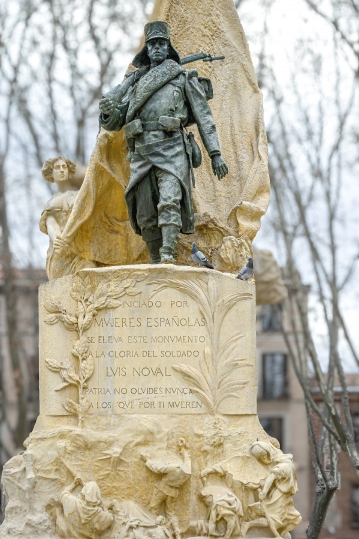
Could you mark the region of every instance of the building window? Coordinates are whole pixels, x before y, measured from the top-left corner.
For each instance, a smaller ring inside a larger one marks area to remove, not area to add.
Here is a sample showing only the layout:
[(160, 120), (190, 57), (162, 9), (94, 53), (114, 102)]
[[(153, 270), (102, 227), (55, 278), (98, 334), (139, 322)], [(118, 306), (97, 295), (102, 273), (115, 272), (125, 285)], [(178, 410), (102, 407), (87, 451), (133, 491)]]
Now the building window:
[(352, 491), (352, 516), (353, 514), (352, 522), (352, 526), (356, 528), (359, 528), (359, 486), (353, 486)]
[(287, 358), (285, 354), (279, 353), (272, 354), (263, 354), (263, 399), (269, 400), (278, 399), (283, 399), (288, 398), (287, 368)]
[(263, 305), (261, 310), (262, 326), (262, 332), (277, 332), (281, 331), (280, 321), (282, 316), (282, 304), (276, 304), (274, 305)]
[(359, 444), (359, 415), (357, 412), (356, 414), (353, 414), (352, 418), (353, 422), (354, 434), (355, 442), (358, 446)]
[(283, 449), (283, 417), (260, 417), (259, 420), (263, 428), (268, 435), (278, 440), (282, 449)]

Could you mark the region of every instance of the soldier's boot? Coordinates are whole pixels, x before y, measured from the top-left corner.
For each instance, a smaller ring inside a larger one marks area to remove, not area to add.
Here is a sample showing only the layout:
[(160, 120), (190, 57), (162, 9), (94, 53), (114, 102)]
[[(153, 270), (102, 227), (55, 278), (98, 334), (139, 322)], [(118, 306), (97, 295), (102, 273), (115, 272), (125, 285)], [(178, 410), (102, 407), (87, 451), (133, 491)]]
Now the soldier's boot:
[(161, 263), (165, 263), (169, 264), (171, 263), (175, 263), (174, 253), (177, 245), (179, 232), (179, 228), (174, 225), (164, 225), (161, 227), (162, 233), (162, 246), (160, 250), (161, 259)]
[(159, 264), (161, 261), (160, 249), (162, 245), (162, 238), (158, 239), (146, 242), (146, 245), (150, 255), (151, 263), (152, 264)]

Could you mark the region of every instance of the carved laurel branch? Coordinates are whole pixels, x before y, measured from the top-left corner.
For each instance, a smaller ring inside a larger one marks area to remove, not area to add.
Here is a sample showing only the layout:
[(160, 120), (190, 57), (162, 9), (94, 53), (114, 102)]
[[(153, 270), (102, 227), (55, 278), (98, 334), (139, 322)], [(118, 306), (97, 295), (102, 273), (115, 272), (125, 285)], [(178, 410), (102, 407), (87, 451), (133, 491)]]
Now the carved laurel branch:
[(134, 286), (148, 277), (148, 273), (140, 272), (122, 272), (99, 284), (96, 288), (93, 288), (89, 274), (83, 279), (76, 275), (70, 295), (76, 302), (77, 307), (74, 312), (66, 309), (58, 298), (51, 298), (45, 302), (45, 308), (51, 314), (45, 317), (45, 323), (52, 325), (58, 322), (62, 322), (67, 330), (77, 332), (79, 337), (73, 344), (72, 355), (77, 358), (78, 366), (67, 359), (60, 361), (50, 358), (45, 359), (45, 363), (49, 370), (59, 373), (62, 381), (54, 390), (59, 391), (72, 385), (78, 388), (79, 402), (75, 402), (71, 399), (66, 399), (62, 406), (70, 413), (78, 416), (81, 425), (83, 421), (83, 416), (88, 412), (90, 405), (90, 400), (84, 395), (87, 388), (87, 382), (94, 372), (94, 362), (89, 350), (85, 333), (91, 326), (94, 318), (101, 309), (114, 309), (121, 304), (120, 298), (126, 295), (131, 296), (139, 295), (142, 291)]
[(160, 291), (170, 288), (176, 289), (186, 294), (194, 300), (198, 306), (201, 314), (205, 320), (211, 346), (205, 346), (204, 354), (200, 361), (200, 370), (185, 364), (173, 365), (173, 369), (179, 373), (188, 386), (206, 406), (211, 413), (215, 414), (223, 401), (231, 397), (240, 399), (239, 390), (248, 384), (249, 380), (238, 380), (232, 376), (235, 369), (250, 366), (246, 358), (237, 357), (236, 348), (239, 342), (245, 335), (239, 332), (235, 333), (227, 342), (221, 344), (221, 329), (225, 318), (229, 312), (238, 302), (251, 298), (252, 293), (234, 293), (219, 300), (219, 291), (215, 280), (210, 277), (207, 282), (199, 279), (195, 281), (191, 280), (184, 280), (179, 282), (173, 279), (155, 280), (148, 284), (157, 286), (148, 298), (150, 299)]

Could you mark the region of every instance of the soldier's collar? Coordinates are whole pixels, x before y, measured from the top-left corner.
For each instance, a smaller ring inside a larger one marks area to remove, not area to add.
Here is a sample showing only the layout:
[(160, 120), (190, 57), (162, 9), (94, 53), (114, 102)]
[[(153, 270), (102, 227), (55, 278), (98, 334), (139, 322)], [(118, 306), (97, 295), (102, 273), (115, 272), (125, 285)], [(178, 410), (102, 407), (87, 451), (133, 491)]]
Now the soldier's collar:
[(138, 82), (134, 96), (131, 100), (126, 118), (126, 123), (129, 123), (133, 119), (136, 112), (154, 93), (167, 83), (169, 82), (180, 74), (186, 72), (183, 67), (173, 60), (168, 59), (159, 65), (151, 69), (145, 74), (141, 78)]
[(152, 68), (150, 68), (147, 74), (152, 72), (157, 69), (160, 70), (177, 69), (179, 73), (180, 72), (184, 72), (185, 70), (182, 66), (175, 61), (171, 59), (166, 59), (160, 64)]

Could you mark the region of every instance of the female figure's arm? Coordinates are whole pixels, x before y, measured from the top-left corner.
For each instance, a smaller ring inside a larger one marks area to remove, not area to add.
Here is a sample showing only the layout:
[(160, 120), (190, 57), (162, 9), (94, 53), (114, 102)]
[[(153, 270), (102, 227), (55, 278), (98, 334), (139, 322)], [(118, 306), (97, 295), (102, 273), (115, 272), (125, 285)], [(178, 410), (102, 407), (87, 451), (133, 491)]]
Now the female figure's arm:
[(273, 473), (271, 473), (266, 479), (264, 483), (264, 485), (262, 489), (259, 493), (259, 500), (262, 501), (267, 495), (269, 491), (269, 490), (276, 479), (278, 477)]
[(83, 486), (83, 482), (81, 478), (77, 477), (76, 477), (73, 482), (72, 484), (71, 484), (62, 491), (60, 499), (62, 504), (66, 503), (66, 502), (71, 500), (75, 497), (72, 495), (73, 489), (74, 491), (76, 487), (80, 485)]
[(57, 250), (68, 247), (68, 244), (61, 238), (61, 230), (54, 216), (52, 215), (48, 215), (46, 222), (47, 233), (50, 238), (50, 240), (53, 244), (54, 249)]
[(227, 473), (224, 469), (221, 464), (216, 464), (218, 465), (211, 466), (201, 471), (200, 476), (203, 481), (206, 482), (209, 475), (213, 474), (217, 474), (221, 476), (223, 476)]
[(257, 490), (263, 486), (263, 482), (261, 481), (257, 482), (259, 483), (249, 482), (244, 484), (244, 488), (245, 487), (252, 490)]
[(56, 237), (61, 235), (61, 231), (59, 226), (54, 216), (52, 215), (48, 215), (46, 219), (46, 223), (47, 233), (50, 238), (51, 243), (52, 242), (53, 244), (56, 238)]

